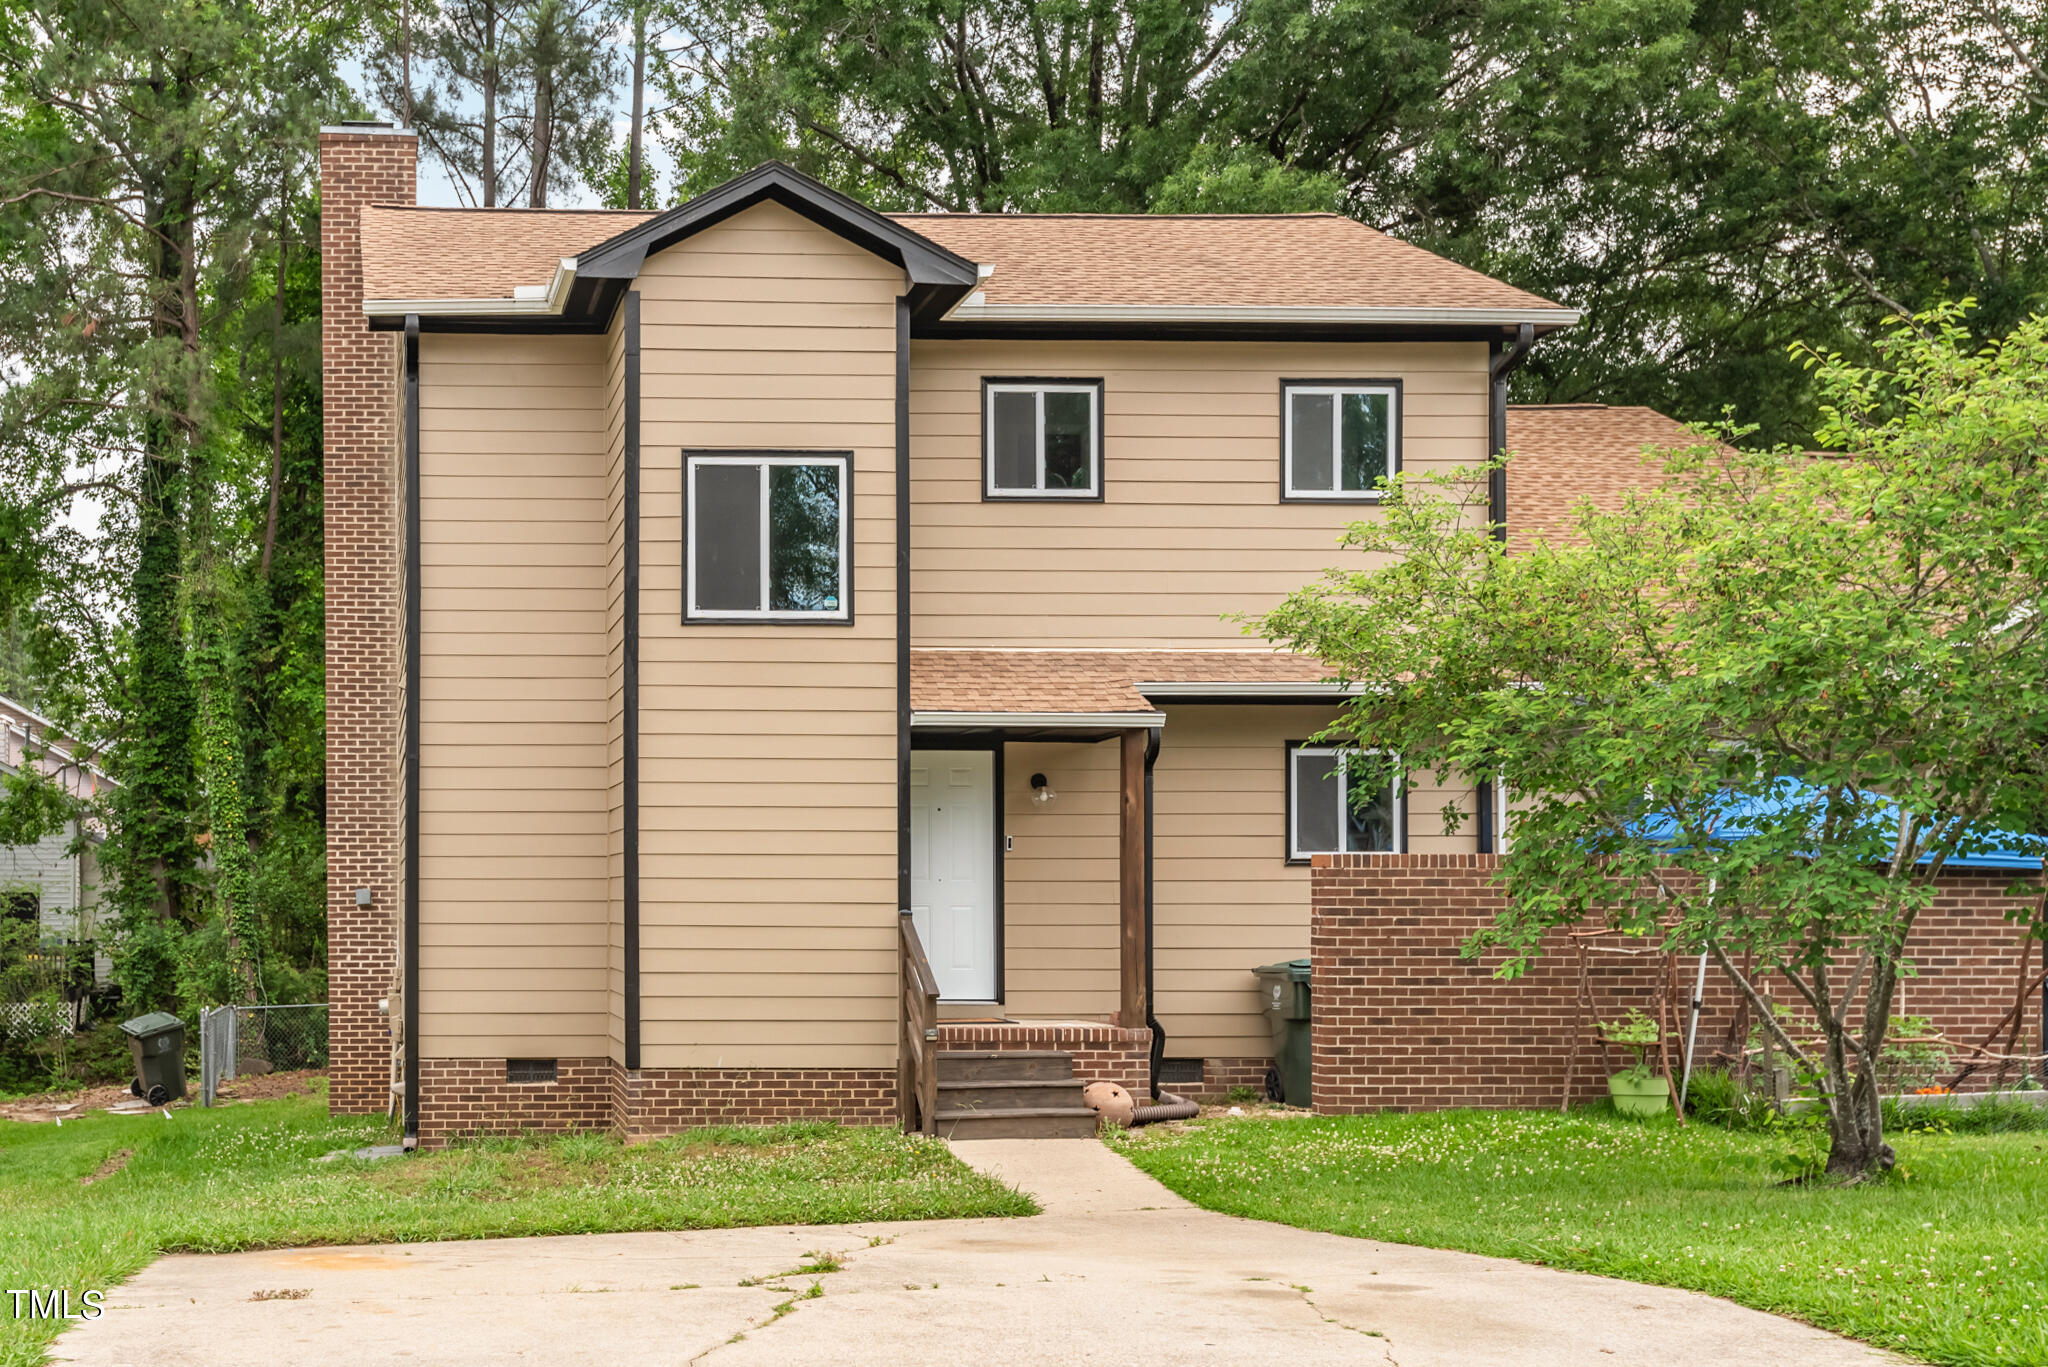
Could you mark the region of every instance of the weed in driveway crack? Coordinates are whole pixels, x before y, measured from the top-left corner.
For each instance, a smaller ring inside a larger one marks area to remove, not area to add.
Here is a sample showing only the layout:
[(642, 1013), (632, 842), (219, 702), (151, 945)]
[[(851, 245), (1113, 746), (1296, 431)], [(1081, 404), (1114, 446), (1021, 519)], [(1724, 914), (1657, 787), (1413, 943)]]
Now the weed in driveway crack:
[[(1398, 1367), (1398, 1362), (1392, 1355), (1391, 1344), (1385, 1333), (1352, 1325), (1325, 1313), (1314, 1301), (1311, 1287), (1291, 1283), (1291, 1288), (1299, 1295), (1303, 1303), (1324, 1322), (1348, 1331), (1379, 1340), (1386, 1361), (1390, 1367)], [(1259, 1277), (1249, 1280), (1264, 1280)]]
[[(848, 1251), (812, 1250), (804, 1253), (801, 1265), (777, 1273), (741, 1278), (737, 1284), (746, 1288), (761, 1287), (785, 1293), (788, 1298), (773, 1305), (765, 1318), (745, 1326), (722, 1344), (707, 1349), (691, 1360), (690, 1367), (702, 1362), (719, 1348), (743, 1341), (750, 1332), (757, 1332), (794, 1313), (799, 1301), (820, 1299), (826, 1295), (820, 1276), (844, 1270), (848, 1263)], [(799, 1290), (787, 1284), (789, 1278), (809, 1274), (813, 1279), (807, 1289)], [(871, 1239), (868, 1247), (877, 1246)]]

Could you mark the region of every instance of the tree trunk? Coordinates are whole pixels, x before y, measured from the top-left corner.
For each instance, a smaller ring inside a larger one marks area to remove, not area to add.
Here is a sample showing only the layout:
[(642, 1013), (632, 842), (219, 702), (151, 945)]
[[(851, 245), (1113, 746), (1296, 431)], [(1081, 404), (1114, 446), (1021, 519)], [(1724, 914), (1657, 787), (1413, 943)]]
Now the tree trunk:
[(644, 3), (636, 3), (634, 9), (634, 34), (630, 140), (627, 195), (627, 208), (638, 211), (642, 205), (644, 98), (644, 81), (646, 46), (646, 12)]
[(481, 86), (482, 103), (481, 162), (482, 197), (484, 208), (497, 207), (499, 191), (496, 142), (498, 81), (499, 77), (497, 39), (498, 12), (494, 0), (484, 7), (483, 58)]
[(551, 160), (553, 69), (543, 61), (536, 71), (530, 163), (529, 208), (546, 208), (548, 171)]

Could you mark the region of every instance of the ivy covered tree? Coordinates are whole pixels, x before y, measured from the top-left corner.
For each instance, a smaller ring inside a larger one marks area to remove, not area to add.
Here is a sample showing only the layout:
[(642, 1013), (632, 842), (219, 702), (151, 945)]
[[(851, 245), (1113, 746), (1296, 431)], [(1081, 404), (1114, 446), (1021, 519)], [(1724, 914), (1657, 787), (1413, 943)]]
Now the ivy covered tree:
[[(1708, 952), (1786, 1052), (1817, 1080), (1829, 1114), (1829, 1173), (1854, 1178), (1890, 1165), (1876, 1090), (1897, 987), (1910, 968), (1910, 935), (1947, 863), (1995, 844), (2047, 851), (2048, 792), (2048, 469), (2048, 319), (2028, 320), (2006, 342), (1974, 348), (1957, 309), (1943, 308), (1887, 333), (1873, 367), (1804, 351), (1827, 415), (1817, 439), (1838, 457), (1785, 448), (1743, 452), (1714, 441), (1670, 456), (1666, 481), (1607, 511), (1582, 508), (1568, 540), (1509, 555), (1484, 525), (1483, 493), (1453, 477), (1397, 480), (1383, 520), (1357, 524), (1346, 544), (1374, 562), (1309, 585), (1259, 623), (1271, 640), (1318, 655), (1362, 688), (1335, 733), (1348, 744), (1397, 752), (1410, 770), (1497, 776), (1513, 797), (1512, 839), (1499, 874), (1504, 909), (1468, 949), (1506, 948), (1505, 975), (1520, 973), (1555, 928), (1593, 918), (1683, 952)], [(1783, 1020), (1762, 1006), (1772, 981), (1786, 982), (1804, 1005), (1804, 1020)], [(2013, 919), (2028, 918), (2033, 900), (2014, 898)]]
[(85, 3), (0, 16), (1, 225), (7, 286), (0, 298), (0, 351), (14, 359), (0, 388), (0, 522), (19, 531), (0, 546), (1, 607), (56, 720), (120, 780), (97, 817), (121, 983), (137, 1006), (260, 995), (256, 963), (263, 849), (278, 826), (252, 829), (248, 813), (269, 810), (262, 664), (283, 652), (317, 680), (320, 640), (304, 626), (318, 621), (318, 310), (311, 166), (314, 127), (350, 100), (334, 68), (361, 18), (353, 6), (254, 0), (199, 6)]

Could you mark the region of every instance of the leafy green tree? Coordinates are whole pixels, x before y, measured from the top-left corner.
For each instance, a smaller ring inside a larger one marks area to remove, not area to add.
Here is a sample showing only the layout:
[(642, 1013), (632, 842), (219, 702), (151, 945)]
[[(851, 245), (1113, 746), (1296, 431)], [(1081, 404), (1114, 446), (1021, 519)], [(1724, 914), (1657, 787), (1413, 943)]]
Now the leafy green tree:
[[(2048, 831), (2048, 615), (2048, 319), (2028, 320), (2005, 343), (1975, 349), (1954, 308), (1888, 331), (1874, 367), (1804, 352), (1827, 415), (1818, 440), (1853, 456), (1815, 458), (1791, 449), (1739, 453), (1711, 443), (1671, 458), (1668, 482), (1612, 511), (1581, 510), (1571, 542), (1510, 555), (1486, 532), (1482, 493), (1452, 478), (1400, 481), (1383, 519), (1354, 526), (1347, 543), (1369, 560), (1300, 591), (1259, 624), (1270, 639), (1320, 656), (1365, 690), (1345, 709), (1337, 733), (1351, 743), (1399, 753), (1410, 770), (1495, 775), (1514, 796), (1511, 843), (1500, 872), (1504, 910), (1467, 951), (1504, 946), (1509, 977), (1523, 969), (1553, 929), (1589, 916), (1686, 952), (1709, 952), (1787, 1053), (1820, 1080), (1831, 1129), (1830, 1173), (1855, 1177), (1889, 1165), (1877, 1097), (1878, 1073), (1912, 929), (1947, 862), (1984, 848), (1997, 831)], [(1804, 1030), (1761, 1008), (1769, 980), (1789, 983), (1811, 1017)], [(2010, 836), (2038, 855), (2048, 839)]]
[[(1803, 439), (1819, 417), (1809, 376), (1785, 351), (1796, 337), (1867, 359), (1866, 339), (1880, 320), (1968, 294), (1983, 301), (1970, 326), (1982, 340), (2048, 304), (2048, 171), (2033, 153), (2048, 132), (2048, 10), (1911, 0), (1477, 0), (1231, 0), (1222, 6), (1153, 0), (918, 0), (906, 7), (869, 0), (658, 0), (655, 81), (669, 106), (656, 122), (688, 195), (773, 156), (884, 207), (968, 210), (1249, 211), (1338, 207), (1363, 221), (1586, 312), (1583, 325), (1547, 342), (1514, 380), (1518, 400), (1639, 402), (1704, 422), (1733, 404), (1771, 441)], [(600, 170), (589, 178), (623, 204), (623, 176)]]
[[(0, 464), (7, 476), (0, 514), (26, 534), (4, 554), (11, 609), (45, 657), (45, 676), (60, 679), (58, 721), (102, 742), (101, 758), (123, 780), (108, 801), (103, 859), (124, 933), (122, 975), (141, 1004), (169, 997), (182, 935), (217, 913), (218, 886), (199, 861), (197, 835), (232, 806), (230, 754), (245, 754), (244, 703), (229, 675), (210, 673), (208, 762), (202, 774), (195, 633), (208, 671), (225, 666), (223, 626), (241, 619), (237, 553), (253, 541), (237, 492), (268, 448), (242, 440), (222, 391), (240, 381), (234, 358), (269, 220), (309, 194), (312, 132), (323, 112), (349, 106), (334, 63), (355, 37), (355, 7), (255, 0), (197, 7), (163, 1), (125, 6), (85, 3), (0, 17), (0, 116), (9, 190), (0, 200), (9, 286), (0, 303), (0, 351), (21, 359), (0, 399)], [(273, 429), (283, 432), (282, 380), (262, 374)], [(79, 497), (90, 492), (106, 500), (96, 526), (81, 532)]]

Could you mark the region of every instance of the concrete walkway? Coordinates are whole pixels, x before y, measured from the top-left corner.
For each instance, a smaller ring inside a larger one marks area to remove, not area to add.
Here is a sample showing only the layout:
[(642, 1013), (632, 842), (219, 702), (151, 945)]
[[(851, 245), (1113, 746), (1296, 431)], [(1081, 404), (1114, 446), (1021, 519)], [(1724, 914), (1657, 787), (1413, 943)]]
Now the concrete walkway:
[[(359, 1367), (370, 1363), (679, 1365), (862, 1364), (1228, 1364), (1573, 1367), (1738, 1367), (1896, 1363), (1900, 1360), (1811, 1328), (1702, 1296), (1467, 1255), (1350, 1239), (1208, 1213), (1189, 1206), (1093, 1140), (959, 1143), (962, 1158), (1036, 1195), (1047, 1212), (1039, 1218), (588, 1236), (165, 1257), (113, 1292), (106, 1316), (68, 1331), (55, 1347), (57, 1361), (143, 1367)], [(844, 1269), (820, 1275), (790, 1273), (820, 1250), (838, 1254)]]

